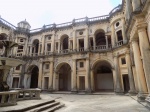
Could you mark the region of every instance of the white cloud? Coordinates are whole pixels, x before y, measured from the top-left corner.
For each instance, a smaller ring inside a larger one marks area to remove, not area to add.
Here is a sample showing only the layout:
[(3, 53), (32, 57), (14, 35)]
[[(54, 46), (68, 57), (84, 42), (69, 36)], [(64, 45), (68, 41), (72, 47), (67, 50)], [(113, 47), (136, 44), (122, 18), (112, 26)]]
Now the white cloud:
[(92, 17), (99, 16), (107, 14), (111, 11), (113, 7), (109, 1), (111, 0), (2, 0), (0, 4), (0, 14), (2, 17), (16, 26), (18, 22), (19, 22), (25, 19), (30, 23), (32, 28), (36, 28), (41, 27), (45, 24), (50, 24), (54, 23), (54, 22), (58, 24), (64, 22), (72, 21), (73, 18), (77, 18), (86, 17), (84, 16)]

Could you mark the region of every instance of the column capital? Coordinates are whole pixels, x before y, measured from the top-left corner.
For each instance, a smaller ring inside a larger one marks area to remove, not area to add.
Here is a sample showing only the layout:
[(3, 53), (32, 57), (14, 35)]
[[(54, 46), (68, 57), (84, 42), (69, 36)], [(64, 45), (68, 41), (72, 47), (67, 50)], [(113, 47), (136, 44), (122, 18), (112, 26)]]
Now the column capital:
[(125, 55), (130, 54), (130, 50), (127, 50), (125, 53), (127, 54)]
[(141, 22), (143, 23), (140, 23), (137, 25), (138, 33), (141, 32), (146, 31), (147, 25), (148, 24)]
[(117, 57), (119, 57), (119, 53), (113, 53), (113, 57), (119, 58)]

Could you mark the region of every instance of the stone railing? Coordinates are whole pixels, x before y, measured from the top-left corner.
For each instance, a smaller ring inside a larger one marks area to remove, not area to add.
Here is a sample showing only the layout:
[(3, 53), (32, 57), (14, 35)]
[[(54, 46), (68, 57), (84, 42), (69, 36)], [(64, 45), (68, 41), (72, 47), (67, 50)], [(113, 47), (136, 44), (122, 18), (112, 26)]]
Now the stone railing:
[(117, 48), (118, 47), (123, 45), (123, 40), (119, 41), (116, 43)]
[(31, 56), (38, 56), (38, 53), (32, 53)]
[(40, 99), (40, 94), (41, 90), (37, 88), (35, 89), (17, 89), (18, 93), (17, 96), (17, 100), (25, 100), (36, 99)]
[(71, 51), (68, 49), (63, 49), (65, 50), (60, 50), (60, 54), (67, 54)]
[(46, 55), (52, 55), (54, 53), (50, 51), (46, 51), (45, 54)]
[(17, 99), (18, 91), (3, 91), (5, 92), (0, 92), (0, 107), (5, 106), (9, 106), (18, 104), (17, 103)]
[(109, 18), (109, 15), (103, 15), (105, 16), (101, 16), (90, 18), (89, 19), (90, 22), (97, 21), (104, 20)]
[(106, 50), (107, 48), (107, 46), (105, 45), (98, 45), (100, 46), (96, 46), (95, 49), (97, 51), (102, 50)]
[(84, 50), (85, 52), (84, 47), (80, 48), (76, 51), (80, 52), (84, 52)]
[(15, 30), (16, 30), (16, 27), (7, 21), (0, 17), (0, 23), (2, 23), (7, 26)]
[(23, 53), (18, 53), (17, 52), (16, 57), (20, 57), (23, 56)]

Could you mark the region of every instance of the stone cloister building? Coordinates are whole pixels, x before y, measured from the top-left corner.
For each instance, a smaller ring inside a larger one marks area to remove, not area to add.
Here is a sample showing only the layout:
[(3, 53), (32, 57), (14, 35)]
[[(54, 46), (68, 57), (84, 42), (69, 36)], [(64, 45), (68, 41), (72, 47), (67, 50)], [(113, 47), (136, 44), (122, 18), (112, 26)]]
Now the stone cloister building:
[[(89, 93), (92, 92), (103, 91), (107, 92), (112, 91), (119, 94), (124, 92), (128, 92), (132, 94), (137, 93), (139, 98), (145, 97), (150, 91), (150, 22), (150, 0), (123, 0), (122, 4), (114, 8), (108, 15), (90, 18), (86, 17), (84, 18), (74, 19), (70, 22), (59, 24), (55, 24), (45, 25), (41, 28), (30, 30), (30, 25), (26, 20), (19, 22), (17, 27), (8, 22), (2, 18), (0, 18), (0, 39), (2, 40), (9, 39), (10, 35), (20, 46), (13, 48), (9, 58), (13, 57), (23, 59), (25, 63), (15, 68), (11, 69), (8, 79), (8, 83), (11, 88), (41, 88), (42, 90), (55, 91), (66, 91), (77, 92), (84, 91)], [(4, 47), (0, 46), (1, 56), (3, 55), (3, 48)]]

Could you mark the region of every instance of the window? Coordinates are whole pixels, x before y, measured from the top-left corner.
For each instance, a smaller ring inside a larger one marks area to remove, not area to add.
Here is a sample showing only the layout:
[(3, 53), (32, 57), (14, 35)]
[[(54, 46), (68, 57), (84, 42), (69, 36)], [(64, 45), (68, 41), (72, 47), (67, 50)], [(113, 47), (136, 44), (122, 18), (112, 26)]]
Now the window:
[(47, 51), (51, 51), (51, 44), (47, 44)]
[(49, 64), (45, 64), (45, 69), (49, 69)]
[(83, 32), (81, 31), (80, 30), (79, 35), (83, 35)]
[(122, 65), (126, 64), (126, 62), (125, 58), (121, 58), (121, 61)]
[(18, 45), (20, 46), (18, 46), (18, 51), (16, 52), (23, 52), (23, 46)]
[(51, 35), (46, 35), (44, 36), (48, 39), (46, 40), (51, 40)]
[(82, 62), (80, 62), (80, 68), (83, 68), (84, 67), (84, 63)]
[(24, 39), (20, 39), (20, 42), (24, 42)]
[(16, 70), (20, 70), (21, 65), (20, 65), (16, 67)]
[(118, 21), (116, 24), (116, 26), (117, 28), (120, 24)]

